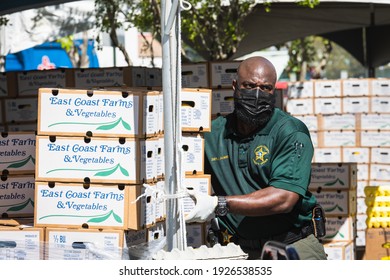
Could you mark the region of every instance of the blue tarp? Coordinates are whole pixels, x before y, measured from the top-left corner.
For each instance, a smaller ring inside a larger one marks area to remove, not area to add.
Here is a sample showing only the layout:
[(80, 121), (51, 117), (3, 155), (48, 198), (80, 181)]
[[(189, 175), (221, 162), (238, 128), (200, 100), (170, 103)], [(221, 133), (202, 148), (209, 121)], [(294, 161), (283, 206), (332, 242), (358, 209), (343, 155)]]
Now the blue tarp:
[[(21, 51), (17, 53), (7, 55), (5, 61), (5, 72), (18, 71), (41, 70), (47, 69), (68, 68), (74, 68), (68, 55), (58, 42), (48, 42), (41, 45)], [(97, 56), (95, 52), (93, 40), (89, 40), (88, 45), (87, 54), (89, 58), (89, 68), (98, 68), (99, 64)], [(82, 44), (82, 40), (75, 40), (74, 43), (77, 48)]]

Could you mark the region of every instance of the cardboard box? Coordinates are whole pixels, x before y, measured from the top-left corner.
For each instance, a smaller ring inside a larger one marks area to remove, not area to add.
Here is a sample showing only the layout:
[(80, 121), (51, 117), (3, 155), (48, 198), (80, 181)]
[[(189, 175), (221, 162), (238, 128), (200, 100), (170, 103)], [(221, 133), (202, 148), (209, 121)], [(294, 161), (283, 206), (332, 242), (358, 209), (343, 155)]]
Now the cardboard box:
[(7, 98), (16, 97), (17, 93), (17, 85), (16, 78), (17, 72), (3, 72), (1, 73), (0, 74), (0, 98)]
[(369, 228), (365, 231), (366, 233), (366, 244), (365, 255), (364, 259), (369, 260), (390, 260), (390, 228)]
[(355, 131), (347, 130), (326, 130), (328, 131), (323, 131), (319, 133), (322, 138), (321, 144), (325, 147), (353, 147), (357, 146), (357, 138), (356, 133)]
[(376, 78), (374, 79), (370, 79), (371, 95), (372, 96), (390, 96), (390, 79), (384, 78)]
[(355, 163), (318, 162), (312, 164), (311, 182), (310, 183), (309, 188), (316, 191), (319, 187), (323, 190), (343, 190), (356, 189), (357, 185), (357, 164)]
[(297, 118), (301, 120), (306, 125), (310, 132), (311, 131), (315, 131), (319, 130), (319, 124), (318, 126), (319, 121), (319, 117), (316, 115), (304, 115), (300, 116), (294, 116)]
[(370, 98), (368, 97), (343, 97), (342, 100), (342, 112), (343, 114), (354, 113), (354, 114), (359, 113), (369, 113), (370, 111)]
[(34, 200), (35, 179), (33, 174), (29, 175), (2, 176), (0, 183), (0, 215), (3, 217), (26, 217), (34, 215)]
[(302, 81), (298, 82), (289, 82), (288, 85), (288, 90), (287, 94), (289, 99), (312, 98), (314, 98), (314, 82), (312, 81)]
[(94, 183), (115, 183), (133, 184), (142, 183), (143, 179), (140, 174), (140, 153), (139, 142), (133, 138), (93, 138), (71, 137), (36, 136), (37, 141), (36, 148), (36, 168), (35, 172), (36, 180), (40, 181)]
[(341, 81), (342, 85), (342, 95), (343, 97), (354, 96), (369, 96), (370, 94), (369, 79), (347, 79)]
[(390, 113), (390, 97), (386, 96), (388, 97), (371, 97), (370, 100), (370, 112), (373, 113)]
[(146, 67), (145, 70), (145, 81), (146, 87), (162, 87), (162, 69), (153, 67), (155, 68)]
[(37, 97), (39, 88), (64, 88), (68, 86), (67, 81), (68, 77), (70, 74), (69, 70), (65, 69), (51, 69), (53, 70), (43, 71), (37, 70), (31, 71), (17, 72), (17, 96), (20, 97), (32, 96)]
[(119, 230), (107, 230), (85, 229), (52, 228), (46, 228), (45, 233), (45, 241), (46, 245), (45, 260), (121, 260), (123, 257), (123, 231)]
[(292, 115), (311, 115), (315, 113), (314, 106), (314, 99), (288, 99), (286, 105), (286, 111)]
[(389, 128), (390, 126), (390, 114), (377, 114), (370, 113), (366, 114), (358, 114), (359, 120), (360, 126), (359, 124), (359, 129), (364, 130), (385, 130)]
[(351, 241), (355, 239), (357, 230), (356, 223), (356, 216), (348, 216), (346, 217), (326, 217), (326, 234), (323, 238), (323, 240), (328, 241)]
[(334, 148), (319, 148), (320, 144), (319, 143), (314, 151), (313, 162), (316, 163), (325, 163), (342, 162), (342, 152), (340, 147)]
[(147, 229), (142, 229), (140, 230), (125, 230), (124, 233), (124, 238), (125, 242), (124, 247), (128, 247), (144, 243), (148, 242), (147, 241)]
[(370, 148), (371, 154), (371, 163), (386, 164), (390, 164), (390, 148), (378, 147), (372, 147)]
[(21, 227), (17, 226), (13, 227), (10, 226), (6, 227), (0, 227), (0, 260), (44, 260), (44, 231), (42, 228), (28, 227)]
[(333, 97), (327, 98), (323, 97), (319, 98), (317, 97), (315, 98), (314, 99), (314, 113), (317, 114), (341, 114), (342, 112), (342, 105), (341, 98), (337, 97)]
[[(187, 175), (183, 180), (184, 187), (188, 189), (193, 190), (200, 193), (205, 194), (211, 195), (212, 192), (211, 187), (211, 176), (207, 174), (203, 174), (205, 175)], [(189, 213), (195, 207), (195, 203), (191, 197), (188, 196), (183, 198), (183, 211), (185, 215)]]
[[(133, 220), (137, 220), (138, 212), (129, 213), (129, 200), (132, 193), (136, 193), (135, 186), (101, 185), (95, 184), (87, 185), (70, 183), (66, 184), (59, 183), (37, 182), (35, 186), (35, 202), (34, 225), (40, 227), (62, 227), (85, 228), (98, 228), (125, 229), (129, 228), (128, 221), (131, 215)], [(137, 196), (133, 194), (132, 197)]]
[(356, 117), (354, 114), (339, 114), (335, 115), (322, 115), (318, 116), (319, 120), (319, 129), (322, 130), (353, 130), (357, 129), (356, 122), (357, 124)]
[[(342, 157), (342, 161), (346, 163), (350, 162), (363, 163), (370, 163), (370, 148), (350, 147), (342, 147), (342, 151), (343, 155)], [(365, 180), (363, 179), (358, 176), (359, 180)]]
[(182, 169), (187, 175), (200, 174), (204, 174), (204, 139), (201, 134), (195, 135), (186, 133), (182, 135), (181, 144), (183, 145), (181, 146), (182, 152)]
[(212, 100), (211, 89), (200, 89), (182, 88), (181, 91), (181, 125), (182, 131), (187, 132), (209, 132), (211, 129), (211, 110), (212, 106), (211, 104)]
[(0, 170), (4, 172), (6, 169), (9, 175), (20, 174), (34, 174), (35, 170), (35, 165), (36, 157), (35, 153), (36, 147), (36, 138), (35, 133), (27, 132), (13, 132), (9, 133), (2, 133), (0, 139)]
[(318, 202), (323, 208), (327, 217), (331, 217), (332, 216), (337, 217), (356, 216), (357, 212), (357, 205), (356, 188), (352, 190), (325, 190), (327, 189), (321, 190), (317, 189), (317, 191), (312, 190), (312, 193), (316, 198)]
[(29, 132), (36, 133), (37, 129), (37, 122), (32, 122), (34, 123), (12, 123), (6, 124), (7, 130), (5, 131), (12, 132)]
[(390, 180), (390, 164), (377, 164), (373, 163), (375, 164), (370, 164), (370, 180), (380, 179), (381, 180)]
[(342, 95), (342, 89), (341, 80), (315, 80), (314, 83), (314, 96), (323, 98), (330, 97), (341, 97)]
[(370, 130), (361, 130), (360, 133), (360, 146), (363, 147), (390, 147), (390, 131)]
[(149, 137), (157, 135), (159, 131), (158, 123), (159, 105), (159, 91), (148, 91), (144, 89), (136, 88), (125, 88), (121, 91), (117, 90), (89, 90), (73, 89), (39, 88), (38, 135), (92, 136), (111, 137)]
[(34, 97), (28, 98), (14, 98), (10, 99), (8, 98), (3, 100), (4, 104), (5, 116), (5, 122), (8, 123), (31, 122), (36, 122), (38, 114), (38, 89)]
[(332, 242), (324, 243), (324, 248), (327, 255), (327, 259), (330, 260), (355, 260), (356, 258), (356, 250), (355, 246), (354, 241), (335, 241), (337, 242)]
[[(126, 85), (124, 72), (124, 68), (114, 67), (110, 67), (106, 68), (85, 68), (73, 69), (74, 88), (83, 89), (96, 89), (106, 87), (118, 87)], [(55, 86), (48, 86), (45, 88), (58, 88)]]
[(207, 62), (202, 62), (200, 63), (183, 63), (181, 66), (181, 71), (182, 87), (185, 88), (209, 88), (209, 67)]
[(211, 115), (213, 116), (226, 115), (233, 112), (234, 110), (234, 103), (233, 90), (231, 89), (212, 89), (212, 106)]
[(211, 88), (230, 88), (232, 87), (232, 83), (237, 77), (236, 78), (237, 73), (237, 69), (241, 61), (213, 61), (209, 63), (210, 71), (209, 69), (211, 82), (210, 84)]

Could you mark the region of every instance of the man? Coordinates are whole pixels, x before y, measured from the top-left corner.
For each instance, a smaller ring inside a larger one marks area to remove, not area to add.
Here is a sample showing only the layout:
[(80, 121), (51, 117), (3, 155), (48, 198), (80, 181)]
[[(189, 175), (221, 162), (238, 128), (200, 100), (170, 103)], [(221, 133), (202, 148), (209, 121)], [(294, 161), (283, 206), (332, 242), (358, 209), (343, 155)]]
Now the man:
[(203, 222), (212, 218), (216, 214), (220, 224), (228, 234), (227, 239), (236, 243), (248, 254), (248, 259), (256, 259), (260, 257), (262, 246), (269, 240), (279, 241), (296, 249), (300, 259), (327, 259), (322, 243), (314, 236), (315, 228), (312, 223), (312, 213), (317, 201), (308, 190), (311, 174), (311, 163), (314, 150), (308, 130), (304, 123), (279, 109), (274, 107), (275, 99), (274, 92), (277, 76), (273, 64), (264, 57), (252, 57), (241, 62), (237, 70), (237, 79), (233, 83), (235, 111), (225, 117), (220, 116), (212, 122), (211, 132), (205, 134), (206, 172), (212, 175), (212, 187), (216, 196), (208, 196), (190, 192), (196, 203), (193, 211), (187, 215), (186, 222)]

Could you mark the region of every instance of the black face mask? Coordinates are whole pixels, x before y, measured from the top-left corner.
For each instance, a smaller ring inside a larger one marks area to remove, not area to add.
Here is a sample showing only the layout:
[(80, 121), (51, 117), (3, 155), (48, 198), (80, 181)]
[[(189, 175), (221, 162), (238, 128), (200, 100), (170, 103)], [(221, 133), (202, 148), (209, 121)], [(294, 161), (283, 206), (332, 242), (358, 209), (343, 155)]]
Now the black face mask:
[(257, 127), (264, 126), (270, 119), (274, 110), (275, 104), (275, 94), (270, 94), (260, 90), (259, 88), (251, 89), (238, 89), (237, 87), (234, 93), (235, 111), (237, 116), (239, 120), (245, 123), (250, 126)]

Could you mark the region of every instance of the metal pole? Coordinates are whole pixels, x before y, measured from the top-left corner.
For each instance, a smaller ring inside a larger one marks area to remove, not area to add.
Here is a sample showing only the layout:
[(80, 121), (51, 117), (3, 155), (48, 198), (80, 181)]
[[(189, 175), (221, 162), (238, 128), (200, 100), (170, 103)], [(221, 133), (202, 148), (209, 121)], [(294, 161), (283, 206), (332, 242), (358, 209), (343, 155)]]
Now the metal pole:
[[(177, 77), (181, 72), (177, 57), (178, 51), (177, 46), (177, 22), (170, 12), (174, 11), (178, 11), (178, 7), (172, 7), (172, 0), (162, 0), (161, 5), (162, 51), (162, 70), (163, 84), (164, 128), (165, 185), (164, 188), (168, 198), (166, 202), (166, 237), (167, 241), (166, 250), (171, 251), (174, 247), (183, 250), (186, 246), (186, 242), (185, 229), (181, 229), (183, 219), (181, 209), (181, 198), (173, 196), (179, 192), (181, 183), (181, 175), (180, 148), (178, 144), (181, 142), (180, 113), (180, 108), (181, 104), (180, 97), (180, 87), (178, 91), (178, 81)], [(166, 18), (170, 14), (169, 20), (176, 28), (172, 28), (171, 23), (167, 25), (168, 18)], [(178, 6), (178, 0), (174, 3)], [(168, 26), (171, 30), (167, 30)]]

